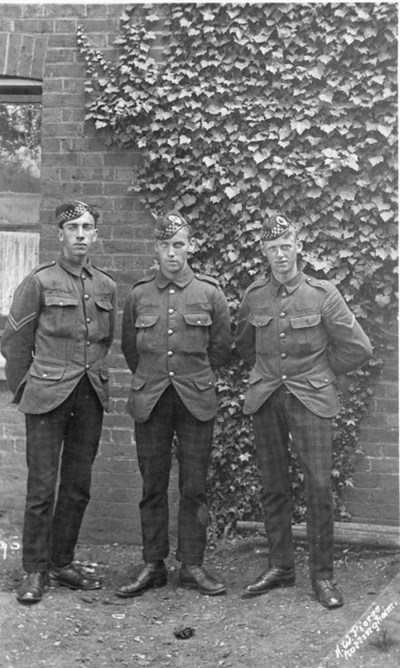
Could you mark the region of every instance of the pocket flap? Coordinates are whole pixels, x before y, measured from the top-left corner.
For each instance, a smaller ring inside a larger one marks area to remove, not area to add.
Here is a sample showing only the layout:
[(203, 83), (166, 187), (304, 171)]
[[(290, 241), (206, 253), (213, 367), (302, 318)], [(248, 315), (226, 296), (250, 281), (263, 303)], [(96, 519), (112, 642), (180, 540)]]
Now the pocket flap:
[(34, 377), (39, 378), (46, 380), (60, 380), (64, 374), (65, 370), (63, 366), (54, 366), (47, 363), (39, 361), (34, 359), (34, 360), (30, 369), (30, 375)]
[(78, 299), (68, 294), (64, 293), (52, 293), (50, 294), (45, 294), (44, 298), (46, 306), (78, 306)]
[(206, 312), (200, 313), (186, 313), (182, 315), (186, 323), (187, 324), (193, 326), (209, 326), (212, 324), (212, 320), (210, 314)]
[(262, 327), (267, 325), (273, 320), (273, 316), (266, 314), (256, 314), (252, 313), (249, 317), (249, 323), (256, 327)]
[(192, 381), (196, 387), (199, 391), (204, 391), (215, 387), (215, 379), (208, 377), (209, 378), (205, 378)]
[(252, 371), (251, 371), (249, 379), (249, 384), (252, 385), (257, 383), (264, 379), (264, 376), (257, 371), (256, 372)]
[(295, 317), (290, 318), (291, 325), (293, 329), (309, 328), (318, 325), (321, 321), (321, 313), (311, 314)]
[(101, 309), (108, 311), (109, 311), (113, 310), (113, 306), (111, 302), (109, 300), (105, 299), (100, 299), (96, 298), (95, 301), (96, 306), (97, 306)]
[(131, 389), (135, 390), (139, 390), (144, 387), (146, 381), (143, 379), (136, 376), (133, 376), (131, 382)]
[(155, 325), (158, 320), (160, 316), (157, 314), (150, 314), (148, 315), (140, 315), (136, 318), (135, 327), (138, 328), (145, 328), (150, 327)]
[(322, 373), (307, 377), (308, 382), (314, 389), (319, 389), (328, 385), (332, 383), (336, 378), (335, 374), (329, 369)]

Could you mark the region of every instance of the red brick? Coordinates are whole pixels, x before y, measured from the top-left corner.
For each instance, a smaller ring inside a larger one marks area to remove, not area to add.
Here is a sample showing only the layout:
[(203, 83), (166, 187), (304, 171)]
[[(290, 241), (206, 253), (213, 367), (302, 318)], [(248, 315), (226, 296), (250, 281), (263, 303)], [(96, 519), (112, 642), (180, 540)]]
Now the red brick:
[(15, 25), (14, 30), (16, 31), (28, 33), (46, 33), (48, 34), (54, 32), (54, 20), (44, 18), (40, 17), (35, 19), (29, 19), (15, 20)]
[(84, 18), (87, 13), (85, 4), (60, 4), (44, 4), (44, 16), (53, 17), (59, 19), (62, 17), (75, 17)]
[(37, 36), (35, 39), (34, 53), (31, 74), (32, 77), (36, 79), (44, 79), (45, 62), (45, 58), (47, 50), (47, 36)]
[(75, 53), (72, 49), (52, 48), (48, 48), (46, 56), (46, 60), (48, 64), (55, 63), (66, 63), (71, 64), (69, 63), (75, 62)]
[(7, 59), (7, 68), (6, 73), (9, 75), (17, 75), (17, 67), (20, 51), (22, 44), (22, 35), (18, 33), (11, 33), (9, 36), (8, 48)]
[(63, 18), (57, 18), (54, 23), (55, 23), (55, 33), (64, 33), (68, 34), (72, 33), (76, 33), (77, 27), (79, 21), (77, 19)]
[(368, 429), (362, 429), (360, 438), (363, 442), (382, 443), (398, 443), (398, 429), (384, 429), (374, 428), (370, 426)]

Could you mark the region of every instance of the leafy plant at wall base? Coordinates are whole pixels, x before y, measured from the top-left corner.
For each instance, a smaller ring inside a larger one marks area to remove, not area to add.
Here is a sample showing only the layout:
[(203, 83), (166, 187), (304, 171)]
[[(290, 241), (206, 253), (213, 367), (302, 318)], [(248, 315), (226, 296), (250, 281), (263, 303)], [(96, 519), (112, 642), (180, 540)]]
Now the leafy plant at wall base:
[[(342, 491), (351, 484), (360, 422), (365, 413), (386, 345), (385, 332), (393, 326), (397, 312), (396, 289), (397, 134), (396, 13), (394, 5), (382, 3), (276, 4), (174, 4), (133, 6), (124, 13), (117, 42), (119, 57), (110, 64), (91, 46), (81, 26), (78, 31), (78, 44), (86, 64), (88, 101), (86, 119), (100, 131), (108, 143), (130, 150), (140, 149), (143, 159), (131, 189), (155, 215), (174, 205), (193, 222), (198, 238), (198, 251), (193, 262), (194, 270), (217, 276), (228, 298), (234, 321), (243, 291), (264, 269), (258, 244), (262, 219), (278, 208), (299, 222), (305, 270), (333, 281), (374, 342), (376, 357), (361, 370), (352, 374), (342, 392), (342, 410), (334, 423), (333, 482), (337, 517), (347, 517)], [(222, 373), (219, 383), (221, 410), (217, 419), (210, 477), (212, 529), (216, 535), (240, 518), (261, 518), (260, 487), (249, 420), (241, 413), (248, 371), (236, 361)], [(295, 519), (303, 519), (304, 510), (301, 476), (294, 453), (292, 463)]]

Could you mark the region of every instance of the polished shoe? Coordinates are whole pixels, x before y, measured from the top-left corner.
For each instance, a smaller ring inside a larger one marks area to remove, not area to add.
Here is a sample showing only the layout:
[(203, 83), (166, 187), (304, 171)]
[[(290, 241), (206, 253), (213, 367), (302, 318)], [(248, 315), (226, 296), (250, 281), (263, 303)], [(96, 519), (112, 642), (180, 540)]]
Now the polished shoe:
[(146, 563), (143, 569), (131, 583), (120, 587), (115, 592), (117, 596), (124, 598), (134, 597), (142, 595), (147, 590), (151, 588), (161, 588), (167, 584), (167, 570), (163, 560), (155, 562), (150, 562)]
[(320, 603), (325, 607), (329, 609), (340, 607), (344, 604), (342, 595), (333, 581), (329, 579), (322, 579), (314, 581), (313, 586), (314, 591)]
[(212, 576), (200, 565), (192, 565), (182, 564), (179, 576), (179, 586), (185, 588), (196, 589), (205, 595), (218, 595), (226, 592), (226, 587), (223, 583), (219, 582)]
[(101, 581), (86, 574), (84, 574), (75, 564), (71, 563), (62, 567), (52, 566), (49, 573), (49, 584), (52, 586), (64, 586), (75, 590), (79, 589), (86, 590), (90, 590), (99, 589), (101, 586)]
[(33, 573), (28, 573), (24, 581), (17, 594), (17, 600), (21, 603), (26, 604), (30, 604), (38, 602), (42, 599), (47, 579), (47, 572), (31, 572)]
[(293, 568), (284, 568), (273, 566), (260, 575), (258, 579), (245, 587), (242, 593), (243, 597), (257, 596), (265, 593), (274, 588), (283, 587), (292, 587), (295, 583), (295, 574)]

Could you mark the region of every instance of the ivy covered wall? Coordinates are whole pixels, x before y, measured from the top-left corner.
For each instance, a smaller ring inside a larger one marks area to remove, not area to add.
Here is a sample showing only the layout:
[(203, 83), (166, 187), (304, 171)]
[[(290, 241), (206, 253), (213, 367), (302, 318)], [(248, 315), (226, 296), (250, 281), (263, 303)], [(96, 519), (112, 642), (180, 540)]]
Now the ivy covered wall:
[[(386, 344), (385, 331), (390, 331), (396, 316), (397, 224), (397, 133), (396, 8), (392, 3), (274, 4), (192, 4), (134, 6), (124, 13), (118, 44), (120, 56), (115, 64), (106, 63), (100, 51), (93, 50), (83, 30), (79, 30), (79, 44), (87, 66), (87, 121), (93, 124), (107, 143), (129, 151), (140, 148), (144, 160), (134, 174), (133, 190), (153, 215), (175, 205), (195, 226), (200, 245), (192, 266), (217, 277), (227, 294), (234, 319), (244, 288), (265, 268), (258, 245), (262, 219), (276, 209), (285, 212), (300, 224), (305, 270), (334, 281), (374, 342), (375, 358), (361, 370), (340, 381), (343, 408), (335, 423), (335, 456), (333, 476), (338, 517), (347, 517), (341, 491), (351, 485), (360, 420), (365, 415)], [(247, 372), (237, 359), (219, 381), (221, 409), (217, 425), (210, 486), (216, 530), (238, 519), (259, 516), (259, 479), (254, 464), (251, 428), (241, 411)], [(293, 456), (293, 482), (296, 518), (303, 517), (302, 480)]]

